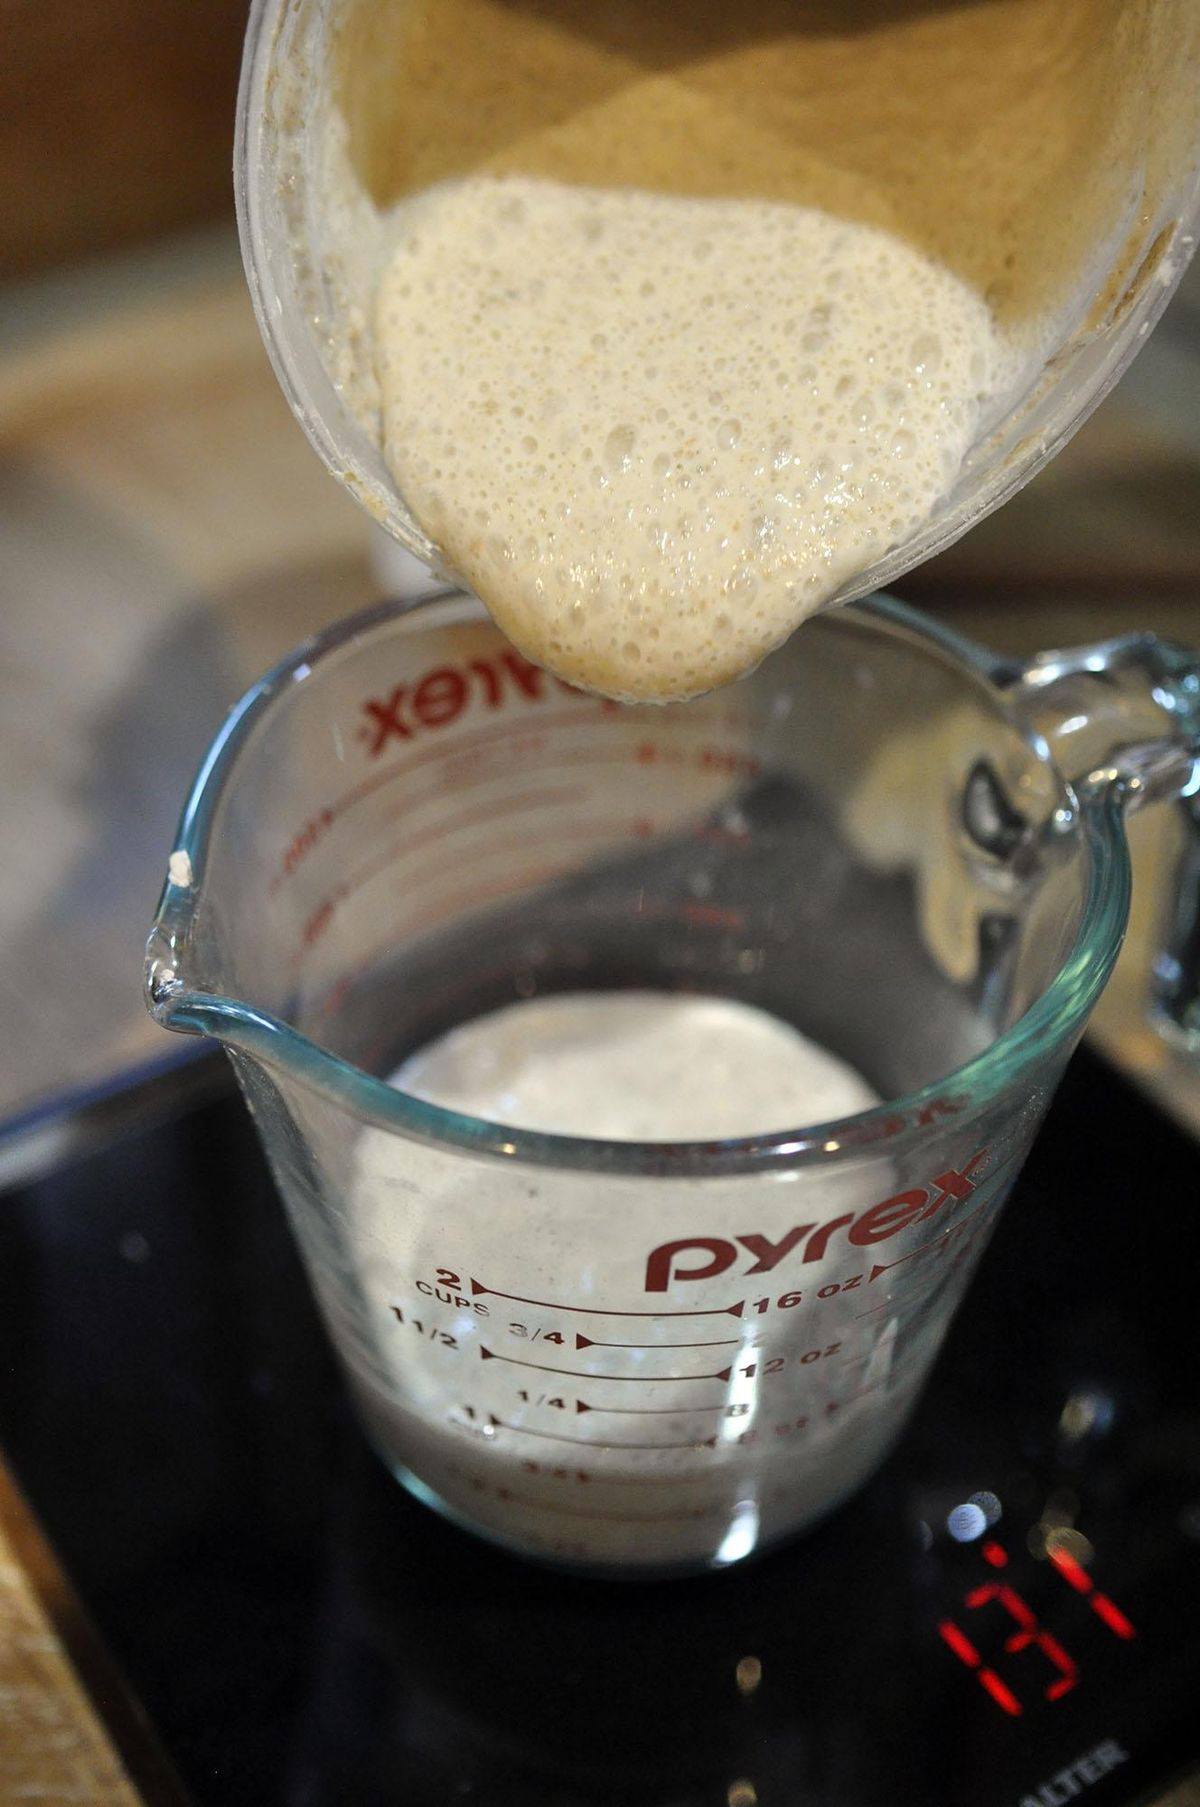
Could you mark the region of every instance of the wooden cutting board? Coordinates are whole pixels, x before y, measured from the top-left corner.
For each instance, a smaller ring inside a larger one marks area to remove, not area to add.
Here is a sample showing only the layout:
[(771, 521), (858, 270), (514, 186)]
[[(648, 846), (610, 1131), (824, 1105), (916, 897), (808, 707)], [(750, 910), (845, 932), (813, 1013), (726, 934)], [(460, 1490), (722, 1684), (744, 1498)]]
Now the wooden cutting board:
[(65, 1653), (53, 1615), (67, 1606), (61, 1575), (7, 1472), (0, 1466), (0, 1800), (97, 1804), (104, 1807), (141, 1807), (142, 1802)]

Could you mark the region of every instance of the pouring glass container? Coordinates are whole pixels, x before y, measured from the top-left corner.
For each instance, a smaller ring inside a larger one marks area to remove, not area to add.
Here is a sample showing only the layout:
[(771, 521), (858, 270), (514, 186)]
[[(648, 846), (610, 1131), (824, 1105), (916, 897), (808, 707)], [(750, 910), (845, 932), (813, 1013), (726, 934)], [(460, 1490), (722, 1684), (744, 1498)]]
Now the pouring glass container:
[[(1092, 31), (1089, 53), (1109, 59), (1103, 81), (1060, 165), (1000, 184), (1016, 221), (1009, 251), (971, 269), (983, 293), (1002, 298), (1019, 278), (1035, 283), (1083, 218), (1091, 222), (1054, 294), (1020, 388), (1000, 412), (984, 419), (957, 479), (920, 530), (845, 582), (832, 601), (867, 595), (945, 547), (1029, 480), (1080, 425), (1128, 365), (1167, 303), (1193, 251), (1200, 204), (1200, 20), (1189, 0), (1123, 0), (1117, 29)], [(365, 163), (385, 161), (388, 111), (412, 109), (420, 98), (387, 70), (394, 40), (417, 11), (407, 0), (253, 0), (238, 104), (235, 176), (243, 256), (258, 322), (284, 393), (307, 436), (332, 472), (407, 550), (442, 572), (441, 553), (414, 519), (384, 463), (370, 390), (372, 266), (362, 254), (371, 196), (329, 206), (329, 146), (361, 141)], [(642, 33), (653, 39), (653, 7), (582, 9), (571, 0), (551, 0), (539, 10), (561, 38), (611, 35), (628, 68), (640, 74)], [(931, 144), (946, 133), (944, 94), (926, 96), (893, 130), (892, 156), (871, 154), (881, 221), (904, 213), (918, 181), (897, 145), (928, 130)], [(697, 41), (687, 52), (699, 61), (733, 32), (782, 29), (770, 0), (756, 0), (743, 21), (698, 0), (681, 16), (696, 20)], [(1001, 132), (996, 154), (1048, 135), (1048, 121), (1064, 112), (1055, 71), (1073, 66), (1048, 43), (1044, 91), (1032, 120), (1014, 104), (1011, 132)], [(904, 5), (871, 10), (866, 23), (844, 6), (861, 68), (868, 68), (880, 25), (905, 15)], [(461, 118), (426, 123), (440, 143), (425, 159), (433, 171), (454, 173)], [(992, 8), (912, 5), (914, 34), (926, 28), (921, 16), (959, 11), (985, 22)], [(826, 34), (840, 9), (826, 7), (810, 27), (791, 15), (791, 27)], [(955, 155), (969, 165), (982, 120), (959, 135)], [(991, 189), (1001, 180), (984, 157), (975, 175)], [(497, 79), (510, 90), (521, 80), (497, 59)], [(695, 158), (685, 145), (675, 158), (685, 178)], [(340, 106), (348, 115), (331, 141), (328, 121)], [(996, 9), (996, 49), (1005, 43), (1004, 9)], [(444, 66), (451, 69), (464, 47), (446, 44)], [(358, 29), (357, 49), (347, 52), (348, 21)], [(560, 105), (550, 85), (544, 104), (550, 117)], [(658, 74), (657, 45), (651, 42), (646, 66)], [(971, 230), (969, 197), (962, 204), (963, 232)], [(1020, 98), (1027, 101), (1036, 76), (1031, 68)], [(490, 88), (479, 105), (500, 104)]]

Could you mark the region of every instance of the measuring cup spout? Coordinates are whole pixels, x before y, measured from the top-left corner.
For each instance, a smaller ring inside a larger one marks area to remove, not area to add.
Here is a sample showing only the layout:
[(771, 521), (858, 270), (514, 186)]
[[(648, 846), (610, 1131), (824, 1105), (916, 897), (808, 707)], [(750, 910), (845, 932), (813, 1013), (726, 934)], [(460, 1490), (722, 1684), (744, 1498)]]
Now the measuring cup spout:
[(195, 974), (189, 970), (193, 963), (191, 953), (197, 905), (199, 901), (197, 878), (190, 853), (177, 849), (170, 857), (158, 911), (145, 948), (144, 987), (146, 1003), (151, 1015), (161, 1026), (190, 1033), (204, 1033), (203, 1028), (177, 1020), (178, 1007), (195, 987)]
[[(254, 1062), (284, 1069), (298, 1067), (297, 1050), (309, 1050), (307, 1040), (273, 1015), (240, 1000), (191, 984), (186, 967), (186, 945), (176, 941), (160, 919), (148, 939), (144, 975), (144, 993), (149, 1013), (160, 1026), (173, 1032), (213, 1038), (223, 1044), (230, 1053), (248, 1055)], [(164, 906), (170, 908), (169, 885)]]
[[(277, 1064), (287, 1065), (287, 1044), (298, 1039), (274, 1017), (220, 990), (213, 973), (220, 970), (220, 953), (213, 949), (207, 962), (202, 951), (206, 937), (201, 921), (205, 905), (203, 889), (190, 855), (179, 850), (172, 854), (156, 920), (147, 941), (144, 968), (144, 993), (148, 1011), (162, 1027), (178, 1033), (213, 1037), (228, 1047), (261, 1058), (268, 1052)], [(203, 848), (197, 844), (197, 861), (203, 858)]]
[(1152, 1009), (1165, 1033), (1200, 1054), (1200, 654), (1145, 633), (1063, 651), (1046, 651), (1009, 675), (1016, 711), (1025, 729), (1039, 739), (1083, 807), (1130, 813), (1160, 799), (1177, 802), (1183, 820), (1183, 843), (1171, 909), (1154, 966)]
[(147, 941), (145, 972), (145, 992), (148, 1007), (152, 1016), (163, 1027), (174, 1027), (172, 1020), (172, 1002), (182, 989), (177, 966), (177, 953), (161, 926), (156, 926)]
[[(263, 676), (231, 710), (201, 765), (183, 811), (145, 953), (143, 975), (145, 1004), (156, 1022), (173, 1032), (212, 1037), (234, 1052), (279, 1069), (299, 1069), (317, 1050), (288, 1020), (287, 960), (269, 901), (272, 888), (261, 864), (274, 858), (275, 807), (262, 788), (264, 780), (300, 756), (294, 714), (282, 706), (285, 700), (293, 705), (319, 646), (313, 639)], [(376, 618), (371, 613), (321, 635), (320, 647), (332, 657)], [(267, 753), (256, 774), (250, 749), (263, 750)]]

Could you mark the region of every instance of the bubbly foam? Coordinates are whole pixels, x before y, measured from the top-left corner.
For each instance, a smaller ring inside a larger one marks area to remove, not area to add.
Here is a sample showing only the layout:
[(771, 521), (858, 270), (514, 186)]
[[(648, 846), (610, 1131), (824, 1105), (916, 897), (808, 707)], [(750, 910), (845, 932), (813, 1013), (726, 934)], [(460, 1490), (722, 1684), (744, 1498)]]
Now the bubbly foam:
[(619, 698), (669, 700), (698, 693), (746, 672), (851, 578), (917, 532), (955, 480), (980, 425), (1017, 379), (1020, 363), (978, 293), (891, 234), (813, 209), (755, 200), (701, 199), (486, 175), (436, 187), (400, 210), (396, 247), (377, 290), (375, 337), (387, 463), (415, 516), (523, 651), (571, 681)]

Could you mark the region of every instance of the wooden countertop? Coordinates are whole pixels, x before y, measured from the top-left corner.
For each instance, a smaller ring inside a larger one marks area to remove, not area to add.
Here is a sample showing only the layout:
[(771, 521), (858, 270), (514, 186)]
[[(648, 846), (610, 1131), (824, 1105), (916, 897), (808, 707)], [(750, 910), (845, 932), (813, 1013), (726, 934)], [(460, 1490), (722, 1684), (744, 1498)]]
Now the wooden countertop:
[[(55, 1807), (183, 1807), (182, 1794), (91, 1634), (72, 1592), (9, 1472), (0, 1460), (0, 1800), (10, 1806), (32, 1801)], [(145, 1787), (136, 1784), (114, 1741), (117, 1729)]]

